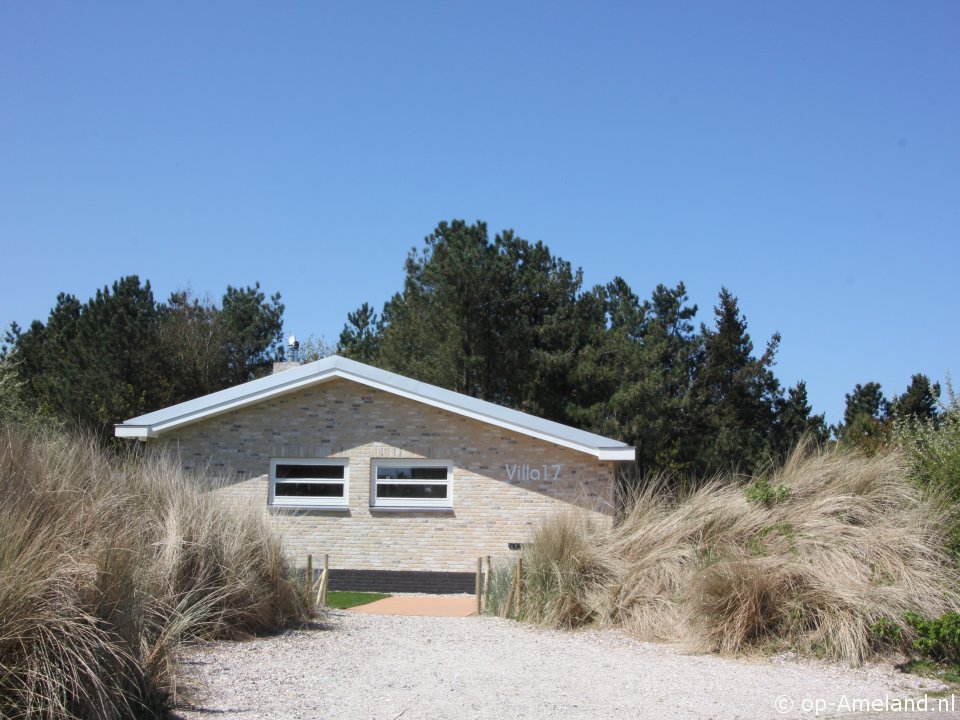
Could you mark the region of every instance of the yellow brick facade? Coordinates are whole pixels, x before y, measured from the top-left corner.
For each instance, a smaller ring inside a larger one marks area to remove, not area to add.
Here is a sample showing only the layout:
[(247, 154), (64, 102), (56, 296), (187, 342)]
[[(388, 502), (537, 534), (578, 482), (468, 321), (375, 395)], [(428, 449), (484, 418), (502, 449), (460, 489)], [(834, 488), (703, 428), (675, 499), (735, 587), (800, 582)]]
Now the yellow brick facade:
[[(210, 465), (233, 480), (222, 492), (258, 502), (283, 534), (285, 545), (297, 565), (308, 554), (330, 553), (332, 567), (371, 570), (473, 571), (478, 555), (506, 556), (509, 542), (525, 542), (540, 519), (575, 505), (587, 510), (601, 522), (609, 522), (615, 463), (598, 461), (595, 457), (344, 379), (337, 379), (173, 430), (155, 442), (178, 455), (185, 469), (200, 470)], [(438, 459), (452, 463), (453, 511), (382, 512), (370, 509), (370, 477), (373, 458)], [(272, 458), (348, 458), (349, 506), (346, 511), (291, 510), (267, 507), (270, 462)]]

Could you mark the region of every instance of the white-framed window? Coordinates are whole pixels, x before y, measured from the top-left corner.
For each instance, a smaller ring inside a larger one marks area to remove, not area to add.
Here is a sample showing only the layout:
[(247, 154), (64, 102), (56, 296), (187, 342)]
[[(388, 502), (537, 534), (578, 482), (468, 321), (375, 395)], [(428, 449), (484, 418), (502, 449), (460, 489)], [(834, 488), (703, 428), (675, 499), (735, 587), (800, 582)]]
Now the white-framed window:
[(307, 507), (321, 509), (347, 509), (349, 496), (348, 463), (346, 459), (308, 458), (275, 458), (270, 461), (269, 505), (276, 506)]
[(374, 509), (412, 510), (441, 509), (451, 509), (453, 505), (452, 465), (449, 461), (435, 460), (417, 460), (381, 458), (372, 460), (370, 506)]

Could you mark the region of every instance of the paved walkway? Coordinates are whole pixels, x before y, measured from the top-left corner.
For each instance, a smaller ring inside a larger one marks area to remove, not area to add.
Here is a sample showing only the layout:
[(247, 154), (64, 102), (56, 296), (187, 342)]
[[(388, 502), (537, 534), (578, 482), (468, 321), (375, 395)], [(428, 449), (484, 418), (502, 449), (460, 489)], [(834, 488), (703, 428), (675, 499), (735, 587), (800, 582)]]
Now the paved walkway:
[(437, 617), (465, 617), (476, 614), (476, 601), (474, 597), (452, 596), (404, 596), (400, 595), (387, 598), (351, 608), (350, 612), (365, 614)]

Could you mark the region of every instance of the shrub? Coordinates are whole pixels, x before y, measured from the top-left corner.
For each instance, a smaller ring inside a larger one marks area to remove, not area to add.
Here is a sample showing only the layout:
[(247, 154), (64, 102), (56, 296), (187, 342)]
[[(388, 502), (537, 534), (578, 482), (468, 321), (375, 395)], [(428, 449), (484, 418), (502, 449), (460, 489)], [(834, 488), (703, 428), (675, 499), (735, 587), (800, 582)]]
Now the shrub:
[(162, 715), (177, 693), (176, 649), (189, 639), (234, 637), (273, 630), (308, 617), (308, 604), (299, 584), (292, 581), (278, 538), (254, 508), (226, 504), (162, 457), (112, 458), (91, 439), (33, 436), (0, 427), (0, 718), (148, 717)]
[(765, 475), (752, 481), (746, 488), (746, 496), (749, 501), (765, 505), (769, 507), (781, 503), (787, 498), (788, 490), (786, 486), (781, 484), (773, 486)]
[(871, 629), (877, 644), (886, 647), (890, 647), (909, 655), (916, 654), (920, 658), (909, 661), (908, 666), (918, 666), (928, 671), (934, 671), (938, 666), (956, 669), (960, 664), (960, 614), (954, 611), (949, 611), (937, 618), (928, 619), (914, 612), (903, 613), (903, 625), (889, 618), (880, 618)]
[(918, 652), (924, 657), (937, 662), (945, 662), (955, 665), (960, 664), (960, 614), (950, 611), (935, 619), (926, 619), (914, 613), (906, 613), (905, 618), (916, 634), (911, 644), (912, 649)]
[(949, 385), (950, 403), (940, 418), (928, 420), (909, 418), (896, 423), (894, 433), (895, 444), (901, 449), (915, 478), (925, 486), (944, 490), (953, 500), (960, 500), (960, 400)]
[(880, 617), (871, 627), (871, 632), (874, 637), (877, 644), (881, 646), (898, 648), (903, 644), (904, 638), (904, 633), (902, 628), (897, 622), (885, 617)]
[(18, 366), (13, 354), (0, 355), (0, 427), (16, 426), (30, 432), (37, 432), (45, 428), (58, 429), (62, 424), (51, 414), (43, 411), (27, 400), (26, 383), (18, 376)]
[(955, 558), (960, 559), (960, 518), (955, 511), (960, 499), (960, 401), (948, 385), (951, 401), (941, 418), (935, 420), (908, 419), (897, 422), (894, 429), (894, 442), (901, 451), (916, 482), (940, 498), (943, 505), (951, 514), (950, 522), (949, 545)]

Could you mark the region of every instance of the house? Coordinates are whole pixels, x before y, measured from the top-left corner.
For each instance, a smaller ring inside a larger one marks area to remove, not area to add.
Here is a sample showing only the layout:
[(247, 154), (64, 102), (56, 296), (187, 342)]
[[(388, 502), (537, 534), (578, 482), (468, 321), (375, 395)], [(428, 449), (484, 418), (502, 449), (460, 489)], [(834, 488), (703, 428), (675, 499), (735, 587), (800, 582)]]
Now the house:
[(332, 587), (402, 589), (410, 587), (441, 589), (471, 588), (477, 556), (503, 556), (528, 538), (537, 521), (560, 509), (578, 506), (607, 523), (612, 515), (611, 498), (617, 469), (635, 460), (635, 449), (623, 443), (336, 356), (332, 356), (122, 422), (114, 428), (117, 437), (138, 439), (174, 453), (187, 471), (211, 467), (227, 474), (229, 482), (221, 492), (254, 498), (278, 526), (294, 562), (308, 555), (331, 555)]

